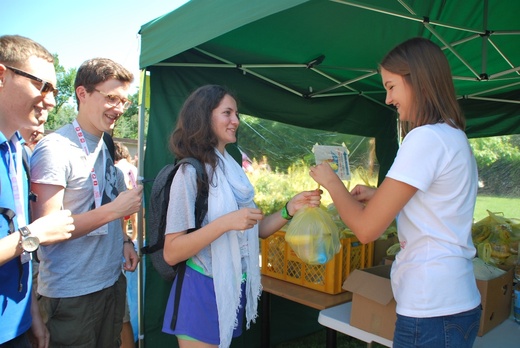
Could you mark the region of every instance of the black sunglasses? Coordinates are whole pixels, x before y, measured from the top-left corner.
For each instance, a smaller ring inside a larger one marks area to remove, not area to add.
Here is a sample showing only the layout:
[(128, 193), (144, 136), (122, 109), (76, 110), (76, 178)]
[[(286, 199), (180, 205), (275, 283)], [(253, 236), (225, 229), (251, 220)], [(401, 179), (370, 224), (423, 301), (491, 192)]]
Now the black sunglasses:
[(52, 96), (57, 97), (59, 91), (50, 83), (28, 73), (13, 67), (8, 66), (4, 66), (8, 69), (19, 75), (41, 83), (42, 85), (39, 91), (44, 98), (50, 91), (54, 95)]

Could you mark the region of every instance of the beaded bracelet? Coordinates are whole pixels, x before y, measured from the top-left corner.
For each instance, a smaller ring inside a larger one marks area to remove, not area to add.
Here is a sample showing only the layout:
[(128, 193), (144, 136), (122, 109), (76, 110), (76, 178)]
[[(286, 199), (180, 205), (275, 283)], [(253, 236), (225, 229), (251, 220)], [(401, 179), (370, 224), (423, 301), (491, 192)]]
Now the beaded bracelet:
[(290, 220), (294, 217), (293, 216), (289, 214), (287, 206), (288, 205), (288, 201), (281, 211), (281, 215), (284, 219), (289, 220)]

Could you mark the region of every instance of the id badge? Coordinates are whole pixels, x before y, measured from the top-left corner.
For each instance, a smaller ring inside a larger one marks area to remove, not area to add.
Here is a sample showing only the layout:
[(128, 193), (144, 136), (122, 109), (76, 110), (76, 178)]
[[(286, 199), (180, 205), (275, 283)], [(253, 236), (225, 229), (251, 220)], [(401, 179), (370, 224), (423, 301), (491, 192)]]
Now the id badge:
[(108, 224), (106, 224), (87, 234), (87, 236), (97, 236), (104, 235), (108, 234)]

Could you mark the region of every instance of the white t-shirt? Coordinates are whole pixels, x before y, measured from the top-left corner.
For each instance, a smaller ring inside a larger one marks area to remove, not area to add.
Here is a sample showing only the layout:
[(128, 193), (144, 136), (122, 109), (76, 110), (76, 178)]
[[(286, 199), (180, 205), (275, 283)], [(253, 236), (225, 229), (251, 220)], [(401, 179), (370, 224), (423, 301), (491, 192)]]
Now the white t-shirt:
[(417, 188), (417, 192), (397, 216), (398, 235), (401, 247), (392, 268), (391, 280), (398, 314), (413, 317), (431, 317), (454, 314), (475, 308), (481, 303), (473, 271), (472, 259), (475, 255), (475, 249), (471, 237), (471, 229), (478, 185), (478, 179), (476, 163), (465, 133), (446, 124), (418, 126), (406, 136), (386, 177), (400, 181)]
[[(195, 227), (196, 223), (195, 218), (195, 206), (197, 191), (197, 176), (195, 168), (190, 165), (182, 165), (174, 176), (170, 190), (170, 197), (168, 207), (165, 234), (178, 233)], [(192, 261), (203, 269), (205, 275), (212, 276), (213, 272), (211, 253), (211, 244), (204, 248), (192, 257)], [(242, 234), (238, 234), (241, 253), (242, 257), (246, 256), (247, 248), (247, 238)], [(207, 214), (203, 220), (202, 227), (209, 223)], [(211, 172), (209, 165), (206, 165), (207, 170)], [(243, 263), (243, 270), (245, 273), (245, 263)], [(208, 202), (208, 210), (212, 208)]]
[(127, 188), (131, 189), (132, 185), (129, 173), (131, 171), (133, 175), (135, 180), (137, 180), (137, 168), (133, 164), (129, 162), (124, 158), (116, 162), (115, 166), (121, 170), (124, 176), (125, 182), (127, 186)]

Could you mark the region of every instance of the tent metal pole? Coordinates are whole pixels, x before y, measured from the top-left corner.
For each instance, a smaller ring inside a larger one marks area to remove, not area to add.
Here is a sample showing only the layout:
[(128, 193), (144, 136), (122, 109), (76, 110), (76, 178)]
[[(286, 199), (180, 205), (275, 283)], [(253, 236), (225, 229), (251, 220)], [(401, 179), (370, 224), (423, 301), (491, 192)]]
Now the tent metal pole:
[(308, 95), (310, 96), (310, 97), (327, 92), (331, 90), (337, 89), (337, 88), (346, 86), (357, 81), (362, 80), (377, 74), (377, 72), (372, 72), (367, 74), (366, 74), (350, 80), (342, 82), (330, 87)]
[(445, 39), (434, 30), (429, 23), (424, 23), (425, 27), (438, 39), (442, 42), (443, 45), (447, 47), (448, 51), (449, 50), (464, 64), (476, 77), (480, 79), (480, 74), (473, 69), (465, 59), (461, 56), (460, 55)]
[[(483, 77), (488, 75), (487, 72), (488, 49), (488, 47), (489, 35), (482, 35), (482, 39), (481, 60), (481, 76)], [(483, 30), (487, 31), (488, 25), (488, 10), (489, 12), (488, 0), (484, 0), (483, 9)], [(488, 78), (489, 80), (489, 75)]]
[[(418, 16), (409, 15), (392, 11), (378, 7), (374, 6), (370, 6), (355, 1), (337, 0), (330, 0), (330, 1), (359, 8), (393, 16), (414, 21), (419, 22), (424, 22), (424, 17)], [(459, 26), (456, 26), (440, 22), (434, 21), (429, 21), (430, 24), (433, 25), (452, 29), (480, 34), (485, 34), (480, 30)]]
[(465, 99), (479, 100), (486, 101), (490, 101), (506, 103), (520, 104), (520, 101), (514, 100), (499, 99), (495, 98), (478, 97), (466, 96)]
[(468, 95), (467, 97), (474, 97), (478, 95), (489, 93), (512, 87), (516, 86), (520, 84), (520, 82), (516, 82), (505, 86), (502, 86), (494, 88), (476, 93)]
[(495, 30), (497, 31), (493, 31), (493, 35), (520, 35), (520, 30)]
[(495, 79), (495, 78), (515, 72), (518, 74), (520, 69), (520, 67), (514, 67), (514, 68), (497, 73), (489, 76), (489, 79)]
[(303, 97), (303, 94), (292, 89), (284, 85), (266, 77), (248, 69), (246, 69), (238, 68), (243, 71), (245, 71), (244, 72), (254, 76), (268, 82), (272, 84), (288, 91), (298, 96)]
[[(497, 52), (507, 63), (511, 68), (516, 69), (514, 65), (503, 53), (496, 45), (493, 40), (489, 39), (488, 38), (489, 43), (494, 47)], [(494, 76), (498, 75), (496, 74), (492, 75)]]
[[(138, 311), (138, 348), (144, 348), (144, 315), (143, 308), (144, 300), (143, 296), (144, 292), (144, 268), (141, 249), (143, 246), (144, 219), (143, 208), (142, 206), (138, 213), (138, 234), (137, 236), (138, 248), (137, 252), (140, 260), (137, 267), (138, 276), (137, 289)], [(138, 177), (142, 184), (142, 179), (144, 175), (144, 146), (145, 142), (144, 135), (145, 120), (146, 100), (146, 96), (147, 92), (146, 87), (146, 69), (142, 69), (142, 75), (141, 88), (140, 92), (141, 96), (139, 111), (138, 128)]]
[(152, 66), (184, 67), (191, 67), (200, 68), (198, 67), (207, 68), (235, 68), (239, 67), (248, 68), (308, 68), (306, 64), (231, 64), (233, 63), (227, 64), (219, 64), (197, 63), (157, 63)]
[[(236, 64), (234, 66), (243, 71), (259, 78), (272, 84), (288, 91), (298, 96), (303, 97), (303, 94), (292, 89), (287, 86), (286, 86), (268, 78), (250, 70), (246, 69), (243, 68)], [(194, 49), (213, 58), (217, 59), (225, 63), (229, 64), (233, 64), (233, 63), (223, 58), (210, 53), (210, 52), (205, 51), (197, 47), (194, 47)]]

